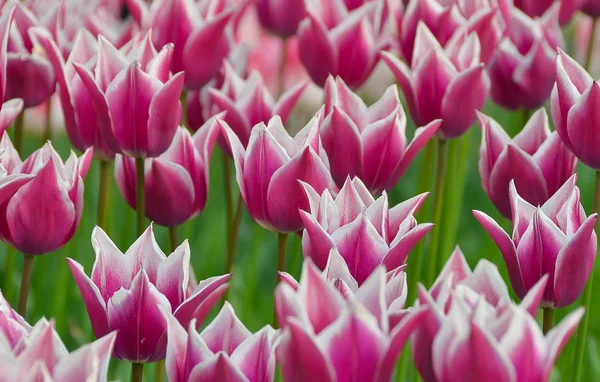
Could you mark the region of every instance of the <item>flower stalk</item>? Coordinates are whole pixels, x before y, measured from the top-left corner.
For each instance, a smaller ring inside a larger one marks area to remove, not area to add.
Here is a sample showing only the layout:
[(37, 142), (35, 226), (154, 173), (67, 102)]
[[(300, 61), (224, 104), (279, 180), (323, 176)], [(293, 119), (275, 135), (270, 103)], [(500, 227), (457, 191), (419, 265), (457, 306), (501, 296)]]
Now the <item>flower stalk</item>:
[(32, 271), (33, 273), (34, 256), (28, 255), (24, 255), (24, 259), (22, 272), (22, 276), (19, 295), (18, 307), (17, 311), (21, 316), (25, 317), (28, 297), (31, 281)]
[(431, 285), (437, 272), (439, 255), (439, 249), (441, 233), (440, 225), (442, 217), (443, 207), (443, 200), (445, 177), (445, 172), (447, 148), (447, 141), (444, 139), (438, 139), (436, 180), (434, 192), (433, 217), (433, 223), (438, 226), (433, 229), (430, 250), (431, 259), (428, 262), (427, 277), (426, 279), (427, 285)]
[(136, 194), (137, 232), (137, 236), (139, 236), (144, 232), (145, 228), (145, 210), (144, 189), (145, 185), (144, 176), (144, 158), (136, 158)]

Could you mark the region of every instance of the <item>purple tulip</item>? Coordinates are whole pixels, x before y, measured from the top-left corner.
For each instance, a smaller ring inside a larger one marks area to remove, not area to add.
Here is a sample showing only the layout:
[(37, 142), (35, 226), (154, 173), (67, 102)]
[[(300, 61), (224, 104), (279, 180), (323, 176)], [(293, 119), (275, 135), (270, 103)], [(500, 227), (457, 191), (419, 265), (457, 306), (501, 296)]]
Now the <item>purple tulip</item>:
[(557, 132), (567, 147), (586, 165), (598, 170), (600, 169), (600, 151), (595, 139), (599, 125), (595, 113), (600, 104), (600, 83), (596, 81), (573, 59), (561, 50), (556, 60), (556, 83), (552, 91), (551, 102), (551, 113)]
[(551, 0), (514, 0), (514, 6), (518, 8), (531, 17), (542, 16), (549, 9), (556, 4), (559, 4), (558, 11), (559, 20), (561, 25), (567, 25), (573, 16), (580, 8), (586, 0), (563, 0), (559, 1)]
[[(208, 194), (209, 168), (211, 154), (219, 131), (219, 126), (215, 120), (211, 119), (192, 137), (185, 128), (180, 126), (169, 149), (158, 157), (146, 159), (145, 166), (145, 213), (149, 219), (160, 225), (172, 227), (181, 224), (200, 213), (205, 207)], [(115, 177), (117, 185), (125, 200), (132, 208), (136, 209), (136, 172), (135, 159), (127, 156), (117, 155), (115, 163)]]
[(576, 158), (562, 142), (557, 132), (550, 132), (547, 115), (543, 108), (534, 113), (521, 132), (511, 139), (497, 122), (484, 114), (478, 114), (479, 122), (482, 129), (482, 139), (480, 151), (479, 170), (483, 187), (489, 197), (499, 211), (507, 218), (511, 219), (511, 207), (509, 197), (509, 182), (514, 179), (516, 189), (525, 200), (533, 205), (541, 205), (562, 186), (567, 179), (576, 172)]
[(150, 226), (128, 250), (124, 256), (101, 228), (96, 227), (91, 235), (96, 258), (90, 278), (85, 274), (81, 265), (72, 259), (68, 259), (69, 266), (82, 295), (96, 336), (100, 337), (114, 330), (118, 331), (113, 357), (132, 362), (154, 362), (165, 358), (167, 323), (164, 312), (172, 313), (182, 325), (187, 326), (194, 318), (201, 322), (225, 291), (229, 275), (214, 277), (202, 281), (196, 286), (190, 275), (190, 252), (187, 240), (168, 257), (160, 250)]
[(405, 134), (406, 116), (399, 99), (396, 86), (390, 86), (379, 100), (368, 108), (356, 94), (354, 94), (338, 76), (335, 80), (330, 75), (325, 86), (326, 97), (325, 108), (326, 115), (321, 131), (323, 145), (330, 159), (331, 171), (333, 178), (339, 186), (343, 185), (348, 176), (361, 178), (371, 192), (378, 193), (395, 186), (414, 158), (439, 128), (441, 121), (435, 121), (417, 131), (414, 139), (408, 147)]
[(7, 79), (8, 46), (10, 31), (16, 9), (14, 6), (10, 11), (0, 15), (0, 31), (3, 32), (0, 49), (0, 136), (2, 136), (4, 132), (15, 119), (22, 110), (24, 106), (24, 101), (21, 99), (12, 99), (5, 102), (5, 98)]
[(171, 382), (204, 381), (213, 381), (266, 382), (273, 381), (275, 369), (275, 359), (276, 333), (274, 329), (267, 325), (255, 334), (251, 333), (236, 316), (230, 304), (226, 301), (220, 312), (208, 326), (199, 334), (196, 330), (196, 323), (192, 320), (187, 331), (173, 316), (168, 318), (168, 340), (166, 360), (167, 379)]
[(517, 109), (522, 108), (533, 109), (541, 106), (550, 95), (555, 79), (553, 63), (556, 55), (556, 48), (564, 46), (562, 34), (558, 20), (558, 2), (552, 7), (539, 19), (532, 19), (517, 9), (513, 9), (513, 16), (507, 38), (502, 41), (487, 68), (491, 81), (491, 98), (502, 107), (510, 109)]
[(243, 146), (247, 147), (250, 138), (252, 127), (260, 123), (267, 123), (274, 115), (278, 115), (285, 124), (292, 110), (302, 94), (308, 83), (304, 82), (285, 92), (276, 103), (265, 85), (259, 72), (253, 71), (245, 81), (229, 63), (225, 63), (224, 81), (220, 89), (209, 88), (208, 93), (209, 105), (205, 105), (205, 110), (209, 113), (203, 117), (207, 119), (220, 112), (226, 112), (222, 120), (226, 122), (240, 140)]
[(397, 358), (413, 330), (418, 324), (425, 311), (420, 309), (408, 312), (394, 328), (388, 326), (385, 283), (386, 277), (383, 267), (379, 268), (357, 292), (354, 298), (346, 300), (340, 291), (322, 275), (310, 260), (305, 260), (303, 274), (297, 291), (286, 282), (280, 283), (276, 290), (276, 307), (280, 321), (284, 326), (276, 352), (281, 368), (284, 380), (291, 381), (386, 381), (390, 380)]
[(26, 161), (22, 162), (5, 132), (0, 143), (0, 212), (3, 222), (0, 226), (0, 238), (27, 255), (39, 255), (49, 253), (58, 249), (68, 242), (77, 229), (83, 208), (84, 179), (88, 171), (92, 155), (92, 150), (88, 150), (78, 159), (73, 152), (64, 164), (60, 157), (49, 142), (30, 156)]
[(248, 145), (245, 149), (237, 136), (225, 121), (220, 121), (223, 134), (235, 161), (237, 181), (248, 212), (258, 224), (267, 229), (282, 232), (295, 232), (304, 228), (298, 210), (308, 208), (308, 204), (299, 180), (309, 184), (319, 193), (326, 189), (333, 190), (337, 189), (329, 171), (327, 156), (322, 148), (319, 132), (322, 117), (320, 111), (293, 139), (284, 128), (279, 116), (272, 117), (267, 125), (263, 123), (256, 125), (252, 130)]
[(510, 197), (513, 220), (512, 240), (492, 218), (480, 211), (473, 211), (476, 217), (498, 246), (505, 260), (512, 286), (516, 294), (521, 298), (545, 275), (550, 275), (544, 294), (542, 303), (543, 307), (558, 308), (565, 307), (575, 302), (580, 295), (590, 274), (596, 254), (597, 242), (594, 226), (597, 220), (597, 213), (586, 218), (584, 210), (580, 203), (579, 189), (575, 185), (576, 175), (573, 175), (563, 186), (540, 207), (534, 207), (518, 195), (514, 181), (510, 185)]
[(384, 39), (384, 27), (387, 14), (387, 3), (383, 1), (369, 2), (354, 10), (349, 12), (342, 1), (334, 2), (314, 2), (308, 12), (308, 16), (300, 25), (298, 31), (299, 43), (302, 48), (299, 51), (301, 61), (316, 84), (323, 87), (329, 75), (341, 77), (350, 88), (358, 88), (368, 79), (379, 59), (378, 52), (387, 45)]
[[(27, 339), (32, 331), (32, 327), (17, 312), (13, 310), (0, 291), (0, 355), (4, 352), (11, 352), (17, 356), (27, 344)], [(4, 380), (2, 378), (1, 367), (0, 370), (0, 380)]]
[(599, 17), (600, 15), (600, 2), (597, 0), (583, 0), (583, 5), (582, 3), (581, 11), (592, 17)]
[(320, 269), (325, 269), (331, 248), (337, 249), (348, 265), (351, 274), (361, 285), (381, 263), (388, 269), (392, 270), (404, 264), (411, 249), (434, 226), (429, 223), (418, 224), (413, 215), (422, 204), (427, 194), (418, 195), (390, 209), (386, 193), (376, 200), (372, 197), (363, 183), (357, 178), (348, 178), (335, 199), (327, 189), (320, 194), (308, 184), (302, 184), (310, 206), (299, 213), (305, 228), (302, 241), (304, 256), (312, 259)]
[[(417, 126), (425, 125), (437, 119), (443, 120), (438, 133), (442, 138), (453, 138), (462, 135), (476, 119), (476, 111), (482, 108), (488, 94), (489, 80), (479, 57), (480, 45), (476, 33), (467, 33), (467, 28), (461, 28), (455, 32), (444, 49), (424, 23), (420, 21), (417, 31), (413, 57), (410, 69), (396, 57), (387, 52), (382, 52), (382, 58), (395, 75), (404, 93), (411, 115)], [(457, 103), (457, 98), (462, 101)]]
[(285, 38), (295, 35), (299, 25), (306, 15), (306, 0), (256, 0), (256, 7), (259, 20), (263, 27), (273, 33)]

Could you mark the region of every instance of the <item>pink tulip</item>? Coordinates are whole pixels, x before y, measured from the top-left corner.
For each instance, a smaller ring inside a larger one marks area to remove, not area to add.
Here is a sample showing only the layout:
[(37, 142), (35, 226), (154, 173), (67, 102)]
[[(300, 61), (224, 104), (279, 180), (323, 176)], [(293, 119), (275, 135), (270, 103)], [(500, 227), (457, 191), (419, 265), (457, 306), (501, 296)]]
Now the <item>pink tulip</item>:
[(168, 340), (166, 360), (167, 379), (171, 382), (204, 381), (213, 381), (266, 382), (273, 381), (275, 369), (275, 359), (276, 333), (274, 329), (267, 325), (255, 334), (251, 333), (236, 316), (230, 304), (226, 301), (220, 312), (208, 326), (199, 334), (196, 330), (196, 323), (192, 320), (187, 331), (173, 316), (168, 318)]
[(386, 189), (391, 189), (398, 181), (414, 158), (439, 128), (441, 121), (435, 121), (417, 131), (415, 139), (408, 147), (405, 133), (406, 123), (406, 116), (399, 100), (397, 86), (390, 86), (379, 100), (369, 107), (355, 94), (350, 90), (341, 78), (329, 76), (325, 88), (326, 93), (325, 106), (326, 115), (321, 132), (324, 147), (330, 159), (332, 176), (338, 185), (342, 186), (348, 176), (361, 178), (371, 192), (380, 193)]
[[(209, 168), (212, 150), (219, 131), (216, 121), (211, 119), (192, 137), (184, 127), (179, 128), (169, 149), (158, 157), (146, 159), (145, 164), (145, 213), (148, 218), (158, 224), (171, 227), (181, 224), (200, 213), (205, 207), (208, 194)], [(136, 209), (136, 167), (134, 158), (117, 155), (115, 163), (115, 177), (118, 188), (126, 201), (132, 208)]]
[[(15, 311), (13, 310), (0, 291), (0, 355), (4, 352), (11, 352), (17, 356), (27, 344), (27, 340), (33, 328)], [(0, 370), (0, 380), (2, 380), (2, 374)]]
[(22, 99), (13, 99), (6, 102), (0, 106), (0, 136), (2, 136), (6, 130), (16, 119), (23, 109), (24, 103)]
[(22, 99), (26, 108), (37, 106), (46, 101), (55, 92), (56, 84), (56, 77), (51, 64), (35, 46), (29, 34), (30, 30), (39, 25), (38, 19), (24, 6), (15, 0), (11, 0), (6, 2), (2, 8), (2, 18), (10, 16), (14, 8), (14, 21), (11, 27), (3, 31), (8, 37), (6, 55), (6, 76), (3, 82), (5, 99), (11, 99), (18, 98)]
[(2, 136), (4, 132), (15, 119), (22, 110), (24, 106), (24, 101), (21, 99), (12, 99), (5, 102), (5, 98), (7, 78), (8, 46), (10, 31), (16, 9), (16, 7), (0, 16), (0, 31), (3, 32), (0, 49), (0, 136)]
[(557, 132), (567, 147), (585, 164), (597, 170), (600, 169), (600, 151), (595, 139), (597, 129), (599, 125), (595, 113), (600, 103), (600, 83), (596, 81), (573, 59), (560, 49), (556, 62), (556, 83), (552, 92), (551, 103), (552, 116)]
[(306, 0), (256, 0), (256, 6), (260, 22), (269, 31), (285, 38), (295, 35), (299, 25), (306, 15)]
[(22, 162), (5, 132), (0, 143), (0, 215), (4, 223), (0, 225), (0, 238), (26, 255), (37, 255), (49, 253), (58, 249), (68, 242), (77, 229), (83, 208), (84, 179), (88, 171), (93, 151), (88, 150), (78, 159), (73, 152), (64, 164), (60, 157), (49, 142)]
[(580, 203), (579, 189), (575, 185), (576, 175), (573, 175), (565, 184), (540, 207), (534, 207), (517, 194), (514, 180), (510, 186), (510, 197), (514, 227), (511, 239), (494, 220), (482, 212), (474, 211), (475, 216), (493, 239), (503, 255), (514, 291), (521, 299), (545, 274), (550, 275), (544, 294), (542, 303), (544, 307), (557, 308), (565, 307), (575, 302), (582, 292), (593, 266), (596, 253), (597, 242), (594, 226), (597, 220), (597, 213), (586, 218), (584, 210)]
[(96, 336), (100, 337), (114, 330), (118, 330), (113, 357), (132, 362), (154, 362), (165, 358), (167, 321), (163, 312), (172, 313), (183, 326), (187, 326), (194, 318), (201, 322), (226, 290), (229, 275), (214, 277), (202, 281), (196, 286), (190, 275), (190, 251), (187, 239), (167, 258), (156, 243), (151, 225), (128, 250), (124, 256), (101, 228), (96, 227), (92, 234), (92, 244), (97, 257), (90, 278), (85, 274), (81, 265), (72, 259), (68, 259), (69, 266), (82, 295)]
[(349, 13), (342, 1), (332, 2), (316, 2), (312, 5), (317, 8), (309, 8), (307, 17), (300, 25), (298, 32), (300, 51), (300, 59), (316, 84), (323, 87), (329, 75), (341, 77), (350, 88), (359, 88), (369, 77), (379, 60), (378, 52), (387, 45), (384, 39), (384, 29), (387, 12), (387, 2), (379, 1), (369, 2)]
[(258, 224), (267, 229), (282, 232), (295, 232), (304, 228), (298, 210), (308, 208), (308, 204), (299, 180), (308, 183), (319, 193), (326, 189), (337, 190), (329, 171), (327, 156), (321, 146), (319, 132), (322, 116), (320, 111), (293, 139), (284, 128), (279, 116), (272, 117), (266, 126), (263, 122), (253, 128), (246, 150), (227, 122), (219, 121), (223, 134), (235, 161), (237, 181), (248, 212)]
[(511, 139), (497, 122), (484, 114), (477, 115), (482, 129), (482, 139), (480, 151), (479, 170), (484, 190), (500, 212), (507, 218), (511, 219), (511, 209), (509, 197), (509, 182), (514, 179), (516, 188), (520, 196), (533, 205), (541, 205), (562, 186), (567, 179), (576, 172), (576, 158), (562, 142), (557, 132), (550, 132), (547, 114), (544, 109), (539, 109), (531, 117), (521, 132)]
[(411, 333), (423, 315), (425, 310), (416, 310), (409, 313), (394, 327), (390, 328), (386, 319), (385, 272), (381, 266), (357, 292), (356, 298), (346, 299), (316, 268), (310, 260), (306, 260), (301, 281), (296, 292), (287, 282), (279, 284), (276, 290), (276, 307), (280, 320), (284, 326), (276, 352), (284, 379), (288, 381), (322, 381), (326, 382), (343, 381), (389, 381), (399, 355)]
[(558, 4), (549, 9), (540, 19), (533, 19), (517, 9), (513, 9), (513, 17), (508, 35), (502, 42), (488, 66), (488, 70), (491, 81), (491, 98), (502, 107), (510, 109), (517, 109), (522, 108), (533, 109), (542, 105), (550, 94), (555, 80), (553, 62), (556, 55), (556, 49), (564, 45), (562, 34), (558, 20)]
[(559, 4), (559, 20), (561, 25), (567, 25), (575, 13), (575, 12), (579, 10), (586, 0), (514, 0), (514, 6), (518, 8), (531, 17), (541, 16), (550, 8), (556, 4)]
[(299, 213), (306, 228), (303, 234), (303, 252), (305, 257), (311, 258), (320, 269), (324, 269), (328, 261), (329, 253), (332, 248), (337, 249), (348, 265), (350, 272), (360, 286), (381, 263), (390, 271), (404, 264), (411, 249), (434, 226), (429, 223), (418, 224), (413, 215), (419, 208), (428, 194), (418, 195), (390, 209), (386, 192), (377, 201), (371, 196), (366, 187), (359, 178), (348, 178), (335, 199), (327, 189), (320, 194), (308, 184), (303, 184), (310, 207)]
[[(424, 23), (420, 21), (417, 31), (413, 57), (410, 68), (388, 52), (382, 53), (382, 58), (395, 75), (404, 94), (413, 119), (418, 127), (439, 119), (443, 120), (438, 133), (443, 138), (453, 138), (461, 135), (475, 122), (476, 112), (482, 108), (489, 90), (489, 80), (479, 57), (480, 49), (479, 41), (475, 33), (468, 34), (465, 27), (457, 30), (444, 49)], [(457, 103), (457, 98), (462, 101)]]

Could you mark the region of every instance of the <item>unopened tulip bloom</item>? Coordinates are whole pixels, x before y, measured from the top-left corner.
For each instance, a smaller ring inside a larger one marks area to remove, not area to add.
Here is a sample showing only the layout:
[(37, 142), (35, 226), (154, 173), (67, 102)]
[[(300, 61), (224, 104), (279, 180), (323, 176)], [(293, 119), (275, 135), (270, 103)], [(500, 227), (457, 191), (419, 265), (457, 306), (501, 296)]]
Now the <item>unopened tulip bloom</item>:
[(0, 238), (26, 255), (38, 255), (55, 251), (68, 242), (77, 229), (83, 208), (84, 179), (88, 171), (93, 151), (88, 150), (78, 159), (73, 152), (64, 164), (60, 157), (49, 142), (22, 162), (5, 132), (0, 143), (0, 214), (4, 223), (0, 227)]
[(315, 9), (308, 9), (308, 16), (300, 25), (298, 32), (301, 60), (314, 82), (323, 88), (329, 75), (341, 77), (350, 88), (359, 88), (369, 77), (379, 60), (379, 51), (386, 46), (383, 30), (384, 29), (387, 5), (384, 1), (369, 2), (358, 8), (349, 12), (342, 1), (334, 2), (314, 2)]
[(413, 216), (426, 198), (427, 194), (422, 194), (405, 201), (390, 209), (388, 205), (388, 199), (385, 193), (375, 201), (359, 178), (348, 178), (335, 199), (328, 189), (320, 194), (308, 184), (302, 184), (309, 203), (309, 208), (299, 212), (306, 229), (303, 233), (303, 252), (305, 257), (311, 258), (320, 269), (324, 269), (327, 263), (330, 250), (335, 247), (347, 263), (352, 275), (360, 286), (381, 263), (388, 269), (392, 270), (404, 264), (411, 249), (434, 226), (429, 223), (418, 224)]
[(564, 0), (560, 1), (550, 0), (514, 0), (514, 6), (518, 8), (531, 17), (535, 17), (542, 16), (550, 8), (556, 4), (559, 4), (559, 21), (561, 25), (566, 25), (585, 2), (587, 0)]
[(286, 131), (279, 116), (272, 117), (267, 125), (263, 123), (256, 125), (252, 130), (249, 142), (246, 149), (226, 122), (220, 121), (223, 134), (234, 159), (236, 168), (236, 176), (240, 191), (250, 216), (259, 224), (267, 229), (284, 233), (300, 231), (303, 227), (298, 209), (308, 209), (308, 203), (299, 180), (308, 183), (319, 193), (326, 189), (337, 190), (329, 171), (327, 156), (322, 148), (319, 132), (321, 121), (321, 110), (314, 118), (293, 138)]
[(287, 38), (295, 35), (299, 25), (306, 15), (306, 0), (256, 0), (256, 6), (259, 19), (264, 28), (284, 38)]
[(540, 19), (533, 19), (517, 9), (513, 9), (513, 16), (507, 37), (503, 39), (487, 67), (491, 81), (491, 98), (502, 107), (510, 109), (517, 109), (522, 108), (533, 109), (542, 105), (550, 95), (555, 79), (553, 63), (556, 55), (556, 48), (564, 46), (562, 34), (558, 20), (558, 3), (554, 4)]
[(398, 91), (395, 85), (388, 87), (383, 96), (368, 108), (360, 97), (351, 91), (340, 77), (334, 78), (330, 76), (326, 82), (325, 117), (321, 131), (323, 146), (329, 156), (332, 176), (338, 185), (342, 186), (348, 176), (361, 178), (371, 192), (380, 193), (384, 190), (392, 188), (402, 176), (409, 164), (439, 128), (441, 121), (435, 121), (422, 128), (417, 129), (415, 139), (408, 146), (405, 133), (406, 125), (406, 117), (398, 96)]
[(275, 349), (277, 336), (275, 330), (268, 325), (255, 333), (251, 333), (236, 316), (229, 302), (226, 302), (220, 312), (208, 326), (199, 334), (196, 330), (196, 323), (194, 319), (187, 330), (171, 315), (168, 319), (168, 340), (166, 360), (166, 369), (168, 380), (172, 382), (203, 381), (220, 381), (273, 382), (275, 367)]
[(0, 126), (0, 138), (4, 132), (15, 119), (22, 110), (24, 106), (24, 101), (18, 98), (9, 100), (5, 102), (5, 98), (7, 79), (7, 69), (8, 53), (7, 53), (10, 31), (16, 9), (13, 8), (11, 11), (5, 11), (4, 14), (0, 15), (0, 30), (3, 34), (0, 43)]
[[(404, 94), (412, 117), (418, 127), (439, 119), (443, 120), (438, 132), (439, 137), (452, 138), (462, 135), (476, 119), (476, 111), (482, 108), (489, 90), (489, 79), (480, 60), (480, 45), (476, 33), (467, 33), (466, 27), (457, 30), (444, 49), (424, 23), (420, 22), (417, 31), (413, 57), (410, 68), (393, 55), (387, 52), (382, 53), (382, 58), (395, 75)], [(432, 92), (432, 87), (438, 90)]]
[(521, 132), (511, 139), (497, 122), (484, 114), (478, 114), (479, 123), (482, 129), (482, 138), (480, 150), (479, 171), (483, 187), (488, 196), (502, 214), (507, 218), (511, 219), (511, 209), (509, 197), (509, 182), (514, 179), (516, 188), (520, 196), (533, 205), (541, 205), (561, 187), (568, 178), (575, 173), (576, 165), (576, 158), (564, 144), (556, 132), (550, 132), (547, 114), (543, 108), (533, 114)]
[(190, 279), (190, 252), (187, 240), (167, 258), (160, 249), (154, 238), (152, 227), (148, 228), (123, 256), (120, 251), (101, 228), (96, 227), (91, 235), (96, 258), (90, 278), (85, 274), (81, 265), (72, 259), (67, 260), (81, 293), (89, 315), (94, 332), (98, 338), (114, 330), (118, 332), (113, 356), (123, 360), (139, 363), (153, 362), (164, 359), (166, 350), (166, 338), (167, 322), (164, 313), (172, 314), (183, 326), (187, 326), (195, 317), (200, 323), (225, 291), (229, 275), (214, 277), (202, 281), (196, 286)]
[(493, 239), (503, 255), (514, 291), (522, 299), (538, 280), (548, 273), (549, 278), (544, 294), (542, 304), (544, 308), (559, 308), (567, 306), (575, 302), (582, 292), (591, 271), (596, 254), (597, 242), (594, 226), (597, 220), (597, 213), (586, 217), (580, 202), (579, 190), (575, 184), (577, 175), (573, 175), (553, 196), (540, 207), (535, 207), (519, 196), (513, 181), (510, 186), (510, 198), (512, 210), (513, 229), (512, 238), (491, 218), (483, 212), (474, 211), (475, 216)]
[(323, 381), (327, 382), (360, 380), (365, 381), (386, 381), (390, 380), (396, 361), (409, 337), (423, 315), (425, 310), (416, 310), (409, 312), (394, 328), (388, 325), (384, 282), (386, 278), (384, 268), (380, 267), (357, 293), (355, 298), (346, 299), (309, 260), (305, 260), (301, 281), (296, 292), (287, 282), (280, 283), (276, 290), (276, 308), (283, 330), (276, 352), (281, 368), (284, 380), (305, 381)]
[(560, 49), (556, 62), (556, 83), (552, 92), (551, 101), (551, 113), (557, 132), (564, 142), (577, 157), (580, 161), (596, 170), (600, 170), (600, 148), (595, 139), (600, 128), (600, 121), (594, 116), (600, 102), (600, 83), (592, 78), (583, 67)]
[[(211, 119), (192, 137), (184, 127), (179, 128), (169, 149), (158, 157), (145, 159), (145, 213), (149, 219), (160, 225), (171, 227), (181, 224), (200, 213), (205, 207), (208, 194), (209, 168), (211, 153), (220, 130), (215, 119)], [(136, 176), (135, 159), (117, 154), (115, 165), (115, 177), (117, 185), (125, 200), (132, 208), (136, 209)]]

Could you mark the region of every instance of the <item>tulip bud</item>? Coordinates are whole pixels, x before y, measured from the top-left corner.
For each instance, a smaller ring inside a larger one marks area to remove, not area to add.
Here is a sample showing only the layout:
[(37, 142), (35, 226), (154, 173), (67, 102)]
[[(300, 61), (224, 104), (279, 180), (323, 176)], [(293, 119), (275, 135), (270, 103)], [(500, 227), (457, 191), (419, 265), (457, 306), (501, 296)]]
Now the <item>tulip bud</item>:
[(275, 34), (279, 35), (283, 38), (293, 36), (296, 32), (300, 23), (306, 15), (306, 0), (257, 0), (256, 6), (259, 19), (264, 28)]
[(558, 14), (560, 25), (567, 25), (575, 13), (584, 4), (586, 0), (577, 0), (559, 1), (557, 2), (553, 0), (514, 0), (514, 6), (522, 11), (531, 17), (535, 17), (543, 15), (547, 10), (556, 4), (560, 5)]
[(595, 17), (595, 18), (600, 16), (600, 3), (596, 0), (583, 0), (581, 11), (585, 13), (590, 16)]

